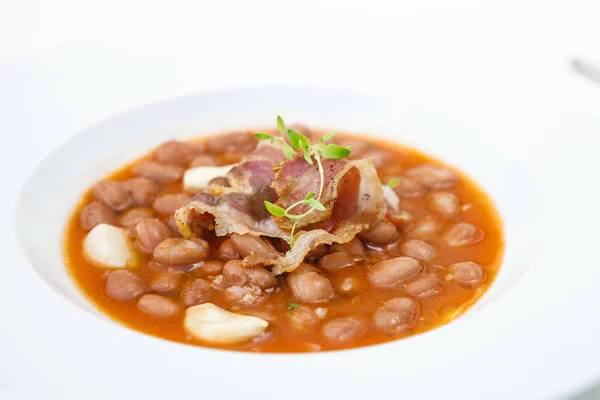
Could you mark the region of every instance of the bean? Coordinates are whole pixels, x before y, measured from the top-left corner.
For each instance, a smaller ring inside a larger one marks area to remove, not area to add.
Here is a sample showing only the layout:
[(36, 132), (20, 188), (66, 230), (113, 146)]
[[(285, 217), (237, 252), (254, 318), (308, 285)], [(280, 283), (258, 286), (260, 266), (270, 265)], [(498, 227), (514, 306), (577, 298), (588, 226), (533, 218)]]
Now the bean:
[(240, 286), (248, 283), (264, 289), (276, 286), (280, 282), (271, 273), (264, 268), (259, 266), (244, 267), (241, 261), (237, 260), (232, 260), (225, 263), (223, 270), (223, 275), (228, 282)]
[(170, 298), (154, 294), (146, 294), (139, 299), (137, 306), (143, 312), (155, 316), (163, 318), (172, 317), (180, 312), (180, 307), (178, 303)]
[(485, 273), (481, 266), (473, 262), (461, 262), (450, 265), (450, 267), (452, 280), (457, 283), (462, 284), (467, 286), (471, 286), (483, 282), (486, 278)]
[(109, 272), (107, 278), (105, 289), (105, 293), (112, 299), (120, 301), (128, 301), (140, 296), (148, 291), (148, 287), (144, 280), (136, 274), (130, 271), (122, 269)]
[(379, 286), (381, 287), (397, 285), (405, 282), (419, 275), (423, 269), (423, 265), (416, 259), (409, 257), (399, 257), (381, 261), (372, 266), (367, 274), (370, 281), (374, 286)]
[(418, 260), (428, 260), (435, 257), (437, 253), (435, 248), (431, 245), (421, 240), (409, 239), (402, 243), (400, 247), (402, 253), (410, 257), (414, 258)]
[(413, 237), (421, 238), (425, 238), (433, 236), (437, 234), (441, 231), (443, 227), (443, 223), (431, 217), (426, 217), (422, 219), (417, 221), (412, 228), (408, 231), (408, 236)]
[(406, 171), (406, 175), (419, 181), (430, 189), (442, 189), (454, 186), (458, 180), (458, 175), (449, 169), (431, 164), (424, 164), (411, 168)]
[(161, 144), (154, 152), (154, 159), (160, 163), (180, 165), (185, 165), (193, 155), (196, 150), (193, 146), (188, 143), (173, 140)]
[(329, 249), (329, 253), (340, 252), (344, 252), (352, 256), (356, 260), (360, 260), (366, 258), (366, 250), (364, 245), (359, 239), (355, 237), (350, 241), (346, 243), (342, 244), (338, 243), (332, 245)]
[(135, 204), (146, 206), (150, 206), (159, 194), (159, 186), (152, 180), (148, 178), (144, 177), (136, 177), (123, 182), (129, 192), (132, 199)]
[(296, 270), (288, 274), (287, 281), (295, 297), (302, 302), (307, 303), (312, 303), (326, 301), (333, 293), (333, 288), (330, 280), (319, 273), (317, 269), (307, 264), (301, 264)]
[(335, 252), (330, 254), (326, 255), (319, 260), (319, 265), (322, 269), (330, 271), (340, 269), (353, 264), (355, 259), (351, 255), (346, 252)]
[(243, 257), (246, 257), (253, 254), (267, 256), (281, 256), (281, 254), (269, 243), (263, 240), (262, 238), (250, 235), (243, 235), (233, 234), (229, 236), (235, 250)]
[(426, 193), (427, 189), (419, 180), (407, 177), (398, 177), (398, 183), (393, 189), (396, 194), (401, 198), (413, 198), (420, 197)]
[(484, 232), (473, 224), (461, 222), (456, 224), (452, 226), (445, 232), (444, 237), (445, 242), (449, 245), (453, 247), (459, 247), (474, 244), (480, 242), (484, 236)]
[(97, 201), (93, 201), (82, 208), (79, 216), (80, 218), (80, 226), (86, 230), (91, 230), (96, 226), (103, 223), (111, 225), (116, 225), (117, 219), (112, 209)]
[(246, 153), (251, 151), (257, 146), (257, 139), (251, 134), (247, 132), (237, 132), (218, 136), (207, 142), (207, 151), (214, 153), (239, 152)]
[(206, 260), (209, 255), (209, 244), (205, 240), (199, 239), (166, 238), (156, 246), (153, 252), (153, 260), (161, 264), (174, 265), (184, 265), (193, 264), (197, 262)]
[(190, 169), (191, 168), (202, 166), (219, 166), (223, 164), (220, 159), (216, 156), (208, 154), (203, 154), (197, 156), (193, 158), (189, 165)]
[(184, 206), (191, 200), (192, 196), (184, 193), (178, 193), (174, 194), (169, 194), (163, 195), (155, 199), (152, 206), (155, 210), (161, 214), (166, 215), (172, 214), (180, 208)]
[(119, 224), (124, 227), (133, 227), (143, 220), (148, 218), (152, 218), (153, 214), (152, 210), (145, 208), (133, 208), (128, 210), (119, 217)]
[(439, 280), (437, 276), (433, 274), (427, 274), (417, 278), (413, 281), (409, 282), (407, 286), (407, 292), (411, 295), (417, 297), (427, 297), (431, 296), (436, 295), (442, 292), (442, 289), (439, 283)]
[(179, 166), (158, 163), (153, 161), (142, 161), (133, 166), (131, 170), (134, 174), (148, 178), (160, 184), (168, 184), (180, 180), (185, 170)]
[(150, 283), (150, 287), (153, 292), (164, 293), (170, 293), (180, 290), (182, 278), (180, 274), (161, 274), (154, 277)]
[(399, 298), (395, 298), (387, 301), (377, 309), (373, 318), (373, 322), (376, 328), (388, 333), (397, 333), (404, 332), (414, 327), (417, 321), (420, 307), (418, 302), (412, 299), (404, 297)]
[(194, 274), (201, 277), (208, 276), (212, 276), (219, 275), (222, 271), (224, 264), (222, 261), (214, 260), (208, 260), (210, 261), (201, 262), (199, 266), (194, 270)]
[(378, 245), (385, 245), (390, 244), (398, 240), (400, 236), (397, 230), (395, 225), (387, 221), (380, 221), (373, 226), (369, 229), (361, 232), (357, 235), (361, 240), (369, 242)]
[(297, 330), (301, 330), (305, 331), (314, 327), (318, 321), (316, 314), (308, 307), (300, 304), (297, 308), (288, 310), (285, 314), (289, 321), (291, 327)]
[(454, 214), (460, 210), (460, 201), (458, 197), (454, 194), (449, 192), (437, 192), (430, 194), (427, 198), (427, 203), (429, 208), (433, 211), (438, 213), (447, 214)]
[(209, 284), (202, 279), (196, 279), (189, 284), (185, 287), (181, 294), (181, 300), (184, 305), (188, 307), (207, 302), (211, 296), (211, 288)]
[(334, 319), (324, 324), (322, 330), (325, 337), (328, 341), (337, 344), (341, 344), (349, 342), (359, 337), (364, 334), (366, 330), (366, 326), (363, 321), (353, 317), (343, 317)]
[(148, 254), (153, 252), (157, 245), (165, 239), (173, 235), (170, 228), (160, 220), (152, 218), (148, 218), (143, 220), (136, 225), (134, 229), (134, 233), (135, 237), (134, 246), (140, 252)]
[(239, 259), (240, 257), (238, 253), (233, 245), (232, 241), (229, 239), (225, 239), (219, 246), (216, 256), (219, 260), (227, 261), (230, 260)]
[(109, 180), (105, 180), (97, 183), (93, 189), (93, 193), (96, 200), (117, 211), (121, 211), (129, 207), (132, 202), (126, 187), (120, 182)]

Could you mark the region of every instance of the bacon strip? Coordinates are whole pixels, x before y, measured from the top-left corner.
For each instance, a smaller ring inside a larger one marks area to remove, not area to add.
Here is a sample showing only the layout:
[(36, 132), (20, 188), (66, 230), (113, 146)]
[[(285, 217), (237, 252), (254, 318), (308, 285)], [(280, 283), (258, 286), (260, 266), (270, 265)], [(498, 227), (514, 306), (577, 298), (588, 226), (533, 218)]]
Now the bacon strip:
[[(308, 164), (303, 158), (282, 162), (283, 155), (280, 149), (268, 144), (262, 144), (226, 174), (230, 187), (210, 185), (209, 192), (199, 193), (191, 202), (176, 212), (175, 219), (183, 237), (192, 237), (194, 224), (214, 230), (218, 237), (234, 233), (279, 238), (289, 242), (291, 226), (286, 218), (273, 218), (264, 207), (264, 200), (275, 202), (285, 208), (306, 196), (307, 192), (319, 193), (320, 175), (317, 166)], [(297, 226), (297, 231), (292, 249), (279, 258), (254, 253), (243, 260), (246, 265), (259, 265), (272, 266), (275, 274), (292, 271), (301, 263), (308, 252), (321, 244), (344, 243), (353, 239), (356, 234), (383, 218), (387, 209), (378, 175), (370, 160), (323, 160), (325, 183), (320, 201), (327, 207), (325, 211), (312, 210)], [(298, 214), (308, 210), (304, 204), (294, 208), (293, 213)]]

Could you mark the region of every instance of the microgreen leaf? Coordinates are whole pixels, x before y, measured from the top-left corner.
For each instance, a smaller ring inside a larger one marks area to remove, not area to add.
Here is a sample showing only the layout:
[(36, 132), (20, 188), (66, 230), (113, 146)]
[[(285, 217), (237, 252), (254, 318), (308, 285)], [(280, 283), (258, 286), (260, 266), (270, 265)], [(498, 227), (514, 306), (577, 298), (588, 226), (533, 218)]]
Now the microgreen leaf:
[(291, 311), (295, 310), (299, 308), (299, 305), (295, 303), (291, 302), (288, 302), (287, 305), (287, 309)]
[(315, 199), (312, 198), (304, 201), (314, 209), (318, 210), (319, 211), (325, 211), (325, 206), (319, 201)]
[(309, 192), (306, 196), (304, 200), (309, 200), (313, 198), (314, 196), (315, 198), (316, 193), (311, 191), (312, 192)]
[(342, 159), (348, 157), (351, 151), (350, 148), (344, 147), (338, 145), (332, 144), (328, 144), (323, 150), (323, 157), (330, 159)]
[(272, 143), (273, 139), (273, 136), (267, 133), (261, 132), (257, 132), (259, 133), (255, 133), (254, 136), (261, 140), (270, 140)]
[(388, 187), (393, 188), (399, 184), (399, 180), (396, 178), (394, 178), (389, 181), (388, 180), (387, 186), (390, 186)]
[(277, 116), (277, 127), (283, 136), (284, 136), (286, 131), (286, 127), (282, 118), (280, 117), (282, 116)]
[(330, 140), (332, 138), (337, 134), (332, 132), (330, 133), (329, 133), (323, 136), (322, 139), (324, 141)]
[(282, 208), (268, 201), (264, 201), (265, 208), (273, 215), (277, 217), (281, 217), (285, 216), (285, 210)]
[(315, 164), (314, 163), (309, 152), (305, 151), (304, 154), (304, 159), (311, 165)]
[(292, 129), (288, 129), (287, 132), (288, 137), (291, 145), (297, 150), (298, 150), (302, 151), (307, 149), (309, 145), (309, 139), (305, 136)]
[(286, 143), (284, 143), (283, 147), (283, 151), (286, 158), (290, 160), (293, 159), (294, 155), (294, 151), (292, 147)]

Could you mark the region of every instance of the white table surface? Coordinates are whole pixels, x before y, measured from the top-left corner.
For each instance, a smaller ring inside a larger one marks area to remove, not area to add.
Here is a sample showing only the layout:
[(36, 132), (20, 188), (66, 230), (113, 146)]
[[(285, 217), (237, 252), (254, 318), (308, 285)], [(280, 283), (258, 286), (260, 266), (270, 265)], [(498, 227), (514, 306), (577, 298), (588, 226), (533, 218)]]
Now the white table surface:
[[(349, 88), (385, 94), (410, 93), (414, 101), (443, 105), (447, 112), (495, 135), (511, 135), (516, 152), (532, 157), (568, 138), (571, 131), (583, 132), (582, 153), (593, 154), (589, 149), (600, 148), (600, 133), (590, 131), (585, 122), (600, 117), (600, 87), (574, 75), (568, 65), (571, 57), (578, 55), (600, 62), (600, 4), (596, 1), (505, 1), (501, 2), (455, 1), (395, 1), (391, 7), (383, 2), (316, 1), (288, 2), (251, 1), (163, 2), (109, 0), (91, 4), (72, 0), (3, 0), (0, 4), (0, 135), (2, 139), (0, 212), (11, 222), (18, 188), (37, 161), (72, 134), (97, 120), (135, 106), (174, 95), (223, 86), (297, 84)], [(12, 263), (2, 268), (19, 268), (11, 283), (0, 285), (0, 398), (22, 398), (14, 383), (17, 376), (29, 375), (31, 384), (44, 384), (51, 391), (58, 388), (44, 381), (43, 369), (52, 368), (52, 360), (30, 361), (40, 348), (52, 346), (69, 357), (68, 347), (83, 346), (90, 328), (53, 318), (51, 310), (66, 307), (62, 300), (49, 295), (46, 304), (35, 304), (26, 293), (48, 290), (26, 265), (18, 249), (12, 224), (0, 231), (1, 250), (15, 254)], [(600, 386), (576, 397), (582, 400), (600, 400)], [(29, 146), (10, 147), (12, 136), (27, 137)], [(68, 332), (61, 328), (66, 324), (72, 327)]]

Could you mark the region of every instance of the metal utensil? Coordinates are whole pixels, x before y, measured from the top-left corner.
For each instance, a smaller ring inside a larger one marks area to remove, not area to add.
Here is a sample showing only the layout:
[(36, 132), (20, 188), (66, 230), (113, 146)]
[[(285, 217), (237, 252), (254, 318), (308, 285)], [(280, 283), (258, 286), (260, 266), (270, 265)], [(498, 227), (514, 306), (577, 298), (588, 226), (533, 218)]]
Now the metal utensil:
[(574, 59), (572, 62), (572, 66), (575, 71), (598, 84), (600, 84), (600, 67), (579, 59)]

